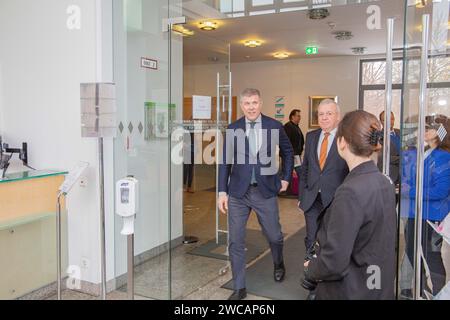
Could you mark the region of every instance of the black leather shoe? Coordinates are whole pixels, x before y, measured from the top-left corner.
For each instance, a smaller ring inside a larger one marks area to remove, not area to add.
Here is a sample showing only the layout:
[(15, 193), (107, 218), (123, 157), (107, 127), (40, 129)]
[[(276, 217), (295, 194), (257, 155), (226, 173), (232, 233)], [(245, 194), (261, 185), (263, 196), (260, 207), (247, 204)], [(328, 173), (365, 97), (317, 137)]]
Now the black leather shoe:
[(310, 291), (310, 292), (307, 297), (306, 300), (316, 300), (316, 296), (315, 291)]
[(285, 274), (285, 267), (283, 261), (281, 264), (277, 265), (274, 266), (274, 280), (277, 282), (281, 282), (284, 280)]
[(243, 300), (247, 295), (246, 288), (241, 288), (243, 289), (235, 290), (230, 296), (228, 299), (229, 300)]

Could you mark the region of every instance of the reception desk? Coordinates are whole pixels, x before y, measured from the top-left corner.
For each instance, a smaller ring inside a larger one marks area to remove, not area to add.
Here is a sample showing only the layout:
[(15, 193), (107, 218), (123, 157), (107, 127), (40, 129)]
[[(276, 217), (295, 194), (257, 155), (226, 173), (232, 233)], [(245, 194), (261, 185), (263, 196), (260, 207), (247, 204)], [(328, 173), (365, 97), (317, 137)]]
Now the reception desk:
[[(59, 186), (63, 183), (66, 172), (54, 171), (29, 171), (10, 174), (0, 180), (0, 299), (14, 299), (45, 287), (56, 281), (56, 203)], [(65, 207), (63, 202), (62, 207), (63, 271), (67, 269), (67, 220)]]

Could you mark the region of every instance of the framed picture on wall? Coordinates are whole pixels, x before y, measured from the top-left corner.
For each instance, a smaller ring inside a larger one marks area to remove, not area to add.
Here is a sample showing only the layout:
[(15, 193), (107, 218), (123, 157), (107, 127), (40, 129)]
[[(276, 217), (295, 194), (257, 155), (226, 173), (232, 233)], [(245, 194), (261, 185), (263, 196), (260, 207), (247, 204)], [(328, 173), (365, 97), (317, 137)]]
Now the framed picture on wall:
[(322, 100), (329, 99), (336, 101), (334, 102), (338, 103), (338, 97), (336, 96), (309, 96), (309, 128), (319, 128), (318, 115), (318, 107)]

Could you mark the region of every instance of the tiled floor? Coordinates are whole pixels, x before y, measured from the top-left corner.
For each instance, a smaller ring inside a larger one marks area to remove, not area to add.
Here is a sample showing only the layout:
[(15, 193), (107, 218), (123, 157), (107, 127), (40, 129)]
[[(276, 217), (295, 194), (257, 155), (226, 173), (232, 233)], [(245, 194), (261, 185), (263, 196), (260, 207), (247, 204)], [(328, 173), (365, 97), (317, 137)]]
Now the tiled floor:
[[(228, 265), (226, 261), (188, 254), (191, 249), (215, 237), (215, 193), (210, 191), (199, 191), (194, 193), (185, 193), (184, 203), (185, 209), (184, 217), (185, 227), (185, 234), (198, 237), (200, 241), (196, 244), (182, 245), (172, 250), (172, 255), (170, 260), (171, 270), (169, 274), (169, 258), (168, 254), (161, 255), (144, 263), (136, 268), (135, 279), (135, 299), (169, 299), (169, 277), (170, 275), (171, 299), (185, 299), (200, 300), (215, 299), (220, 300), (227, 299), (231, 291), (220, 287), (231, 279), (231, 270), (222, 275), (218, 272)], [(295, 199), (280, 198), (279, 202), (280, 208), (280, 216), (283, 232), (288, 237), (304, 226), (303, 214), (297, 209)], [(93, 300), (99, 298), (82, 293), (70, 291), (65, 291), (62, 299), (71, 300)], [(126, 293), (122, 289), (108, 294), (107, 299), (111, 300), (126, 299)], [(248, 229), (260, 229), (256, 216), (253, 212), (248, 223)], [(267, 298), (250, 295), (245, 299), (254, 300), (263, 300)], [(226, 216), (221, 215), (220, 220), (222, 227), (226, 227)], [(53, 295), (50, 299), (57, 299)], [(255, 263), (258, 259), (250, 263)], [(265, 254), (270, 253), (266, 250)]]

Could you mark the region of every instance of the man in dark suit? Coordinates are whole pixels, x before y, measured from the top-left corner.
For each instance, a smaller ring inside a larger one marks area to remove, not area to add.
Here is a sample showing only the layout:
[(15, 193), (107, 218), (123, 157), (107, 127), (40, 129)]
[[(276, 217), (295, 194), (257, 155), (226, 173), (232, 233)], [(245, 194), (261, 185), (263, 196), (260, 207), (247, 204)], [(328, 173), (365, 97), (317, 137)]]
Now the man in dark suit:
[[(285, 268), (283, 260), (283, 238), (279, 218), (277, 194), (287, 189), (293, 166), (293, 149), (281, 123), (261, 114), (262, 103), (260, 92), (255, 89), (245, 89), (240, 95), (240, 106), (245, 116), (228, 126), (223, 151), (223, 162), (219, 167), (219, 192), (218, 205), (221, 213), (228, 213), (229, 250), (234, 286), (234, 291), (228, 300), (240, 300), (246, 297), (245, 280), (245, 233), (247, 221), (252, 209), (256, 212), (261, 227), (270, 245), (274, 264), (274, 281), (281, 282), (285, 277)], [(280, 149), (280, 153), (283, 160), (283, 171), (281, 180), (277, 175), (276, 160), (276, 144)]]
[(306, 248), (305, 261), (310, 260), (314, 253), (314, 247), (318, 225), (318, 218), (323, 209), (329, 206), (334, 196), (336, 190), (348, 174), (348, 167), (346, 163), (339, 155), (337, 151), (335, 136), (340, 119), (340, 110), (338, 105), (331, 99), (325, 99), (320, 104), (318, 108), (318, 120), (320, 129), (309, 132), (306, 137), (306, 141), (304, 158), (301, 170), (301, 176), (299, 182), (299, 207), (305, 214), (306, 229), (305, 246)]
[(298, 108), (291, 111), (289, 117), (289, 121), (283, 126), (294, 150), (294, 168), (297, 172), (297, 176), (300, 176), (300, 166), (301, 162), (300, 158), (303, 151), (304, 145), (304, 136), (299, 126), (301, 118), (301, 112)]

